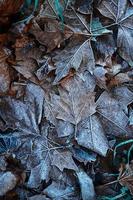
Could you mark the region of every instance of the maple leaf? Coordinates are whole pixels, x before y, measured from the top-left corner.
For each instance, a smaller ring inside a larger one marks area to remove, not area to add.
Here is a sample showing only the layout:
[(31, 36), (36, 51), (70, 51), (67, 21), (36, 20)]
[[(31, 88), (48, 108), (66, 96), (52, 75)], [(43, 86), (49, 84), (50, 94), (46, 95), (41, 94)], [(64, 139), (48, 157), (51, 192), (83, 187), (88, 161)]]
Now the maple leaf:
[[(45, 114), (48, 120), (52, 122), (54, 125), (55, 118), (58, 119), (60, 119), (71, 123), (77, 126), (78, 123), (94, 113), (95, 113), (95, 105), (94, 98), (95, 100), (94, 92), (88, 92), (81, 89), (83, 88), (79, 85), (78, 84), (77, 80), (75, 78), (75, 85), (72, 86), (75, 86), (68, 89), (70, 89), (69, 91), (62, 89), (59, 90), (60, 96), (58, 95), (51, 95), (51, 100), (49, 104), (45, 106)], [(53, 115), (53, 119), (52, 117)]]
[(132, 62), (133, 58), (132, 52), (133, 50), (132, 42), (133, 34), (132, 22), (133, 20), (133, 7), (130, 7), (127, 0), (123, 0), (123, 1), (119, 0), (115, 0), (107, 1), (109, 0), (104, 0), (102, 1), (101, 1), (98, 7), (98, 9), (101, 13), (103, 15), (113, 20), (118, 26), (117, 45), (120, 55), (127, 61), (130, 63)]
[(54, 63), (56, 67), (56, 77), (54, 81), (54, 84), (56, 84), (63, 78), (69, 74), (70, 69), (74, 69), (77, 71), (82, 63), (83, 63), (86, 69), (92, 73), (95, 66), (94, 62), (94, 58), (93, 53), (89, 40), (86, 40), (86, 41), (80, 44), (76, 44), (70, 43), (65, 49), (60, 52), (54, 57), (53, 58)]
[[(85, 87), (85, 82), (80, 81), (83, 79), (79, 78), (74, 78), (76, 79), (69, 80), (64, 87), (65, 89), (61, 88), (59, 91), (61, 96), (57, 95), (51, 95), (51, 99), (50, 103), (46, 104), (45, 105), (45, 114), (47, 119), (57, 127), (58, 123), (57, 124), (57, 119), (62, 120), (61, 125), (61, 127), (66, 126), (70, 128), (70, 125), (68, 123), (75, 125), (75, 139), (77, 140), (78, 144), (83, 146), (96, 152), (104, 156), (105, 156), (108, 149), (108, 145), (107, 140), (104, 134), (104, 132), (98, 118), (92, 114), (96, 113), (95, 112), (95, 109), (94, 92), (90, 92), (89, 93), (88, 88), (90, 89), (90, 87)], [(66, 124), (63, 124), (63, 120), (64, 122)], [(65, 137), (65, 133), (64, 131), (64, 135)]]

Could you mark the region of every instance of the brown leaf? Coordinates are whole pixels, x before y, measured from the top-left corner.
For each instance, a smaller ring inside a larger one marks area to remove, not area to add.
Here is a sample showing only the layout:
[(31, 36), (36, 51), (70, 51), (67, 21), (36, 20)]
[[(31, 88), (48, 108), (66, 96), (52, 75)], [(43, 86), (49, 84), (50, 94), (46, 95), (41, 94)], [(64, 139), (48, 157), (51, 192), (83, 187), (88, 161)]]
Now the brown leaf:
[[(64, 30), (62, 33), (61, 29), (61, 25), (57, 20), (49, 18), (43, 17), (44, 18), (39, 18), (39, 20), (34, 20), (33, 25), (30, 31), (36, 38), (37, 41), (41, 44), (46, 46), (47, 48), (47, 52), (50, 52), (57, 47), (60, 47), (60, 44), (65, 40), (72, 36), (73, 32), (70, 30), (65, 26), (64, 25)], [(41, 27), (43, 24), (43, 30)]]
[(6, 61), (7, 57), (9, 56), (8, 49), (1, 49), (0, 52), (0, 95), (2, 95), (8, 92), (10, 85), (11, 80), (10, 75), (9, 67)]
[(127, 187), (130, 191), (132, 196), (133, 194), (133, 163), (129, 164), (127, 164), (124, 173), (123, 171), (119, 178), (119, 182), (121, 185)]
[(0, 15), (2, 15), (6, 16), (11, 15), (18, 12), (24, 1), (25, 0), (18, 0), (17, 2), (13, 0), (1, 0), (0, 3)]

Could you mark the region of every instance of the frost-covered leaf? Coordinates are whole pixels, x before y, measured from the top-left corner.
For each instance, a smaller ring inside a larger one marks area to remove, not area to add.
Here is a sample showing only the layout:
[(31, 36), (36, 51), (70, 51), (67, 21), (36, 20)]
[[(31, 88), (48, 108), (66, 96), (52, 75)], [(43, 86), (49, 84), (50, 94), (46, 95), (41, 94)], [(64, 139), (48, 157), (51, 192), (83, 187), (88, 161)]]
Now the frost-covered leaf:
[(69, 123), (71, 122), (60, 120), (58, 120), (57, 123), (57, 129), (58, 137), (65, 137), (73, 134), (74, 132), (74, 128), (73, 124)]
[(78, 169), (72, 158), (72, 156), (71, 152), (67, 151), (57, 152), (59, 151), (54, 151), (53, 156), (52, 165), (54, 165), (58, 167), (62, 172), (64, 168), (71, 169), (77, 171)]
[(128, 122), (128, 118), (124, 112), (121, 106), (120, 105), (119, 101), (118, 101), (107, 92), (105, 92), (107, 91), (103, 92), (97, 101), (97, 112), (110, 122), (121, 130), (125, 133), (126, 131), (125, 129)]
[[(48, 120), (50, 120), (54, 125), (53, 115), (55, 116), (54, 118), (63, 120), (71, 123), (75, 125), (79, 124), (78, 123), (94, 113), (95, 113), (95, 109), (94, 94), (93, 92), (84, 92), (80, 86), (80, 84), (78, 87), (78, 81), (77, 83), (77, 87), (71, 87), (69, 92), (63, 89), (60, 90), (60, 96), (58, 95), (51, 95), (51, 100), (48, 106), (46, 106), (45, 114)], [(48, 108), (49, 105), (49, 110)]]
[(15, 188), (15, 187), (17, 183), (17, 179), (15, 175), (11, 172), (7, 171), (6, 173), (1, 173), (0, 176), (0, 196), (3, 196), (8, 192), (14, 188)]
[(95, 198), (95, 194), (93, 182), (91, 178), (83, 171), (79, 171), (81, 172), (77, 172), (77, 176), (79, 180), (81, 191), (82, 195), (82, 199), (85, 200), (94, 200)]
[(52, 184), (47, 187), (43, 192), (45, 194), (49, 197), (53, 199), (63, 200), (72, 199), (72, 197), (74, 193), (75, 192), (73, 187), (69, 186), (66, 186), (66, 187), (58, 183), (54, 182), (52, 182)]
[(88, 162), (92, 162), (96, 161), (96, 153), (92, 152), (93, 151), (83, 150), (80, 145), (79, 147), (75, 146), (72, 150), (73, 154), (74, 157), (81, 162), (84, 162), (85, 166)]
[(42, 109), (44, 101), (44, 93), (42, 89), (34, 84), (28, 84), (25, 91), (26, 92), (25, 101), (17, 100), (13, 98), (9, 97), (4, 97), (0, 99), (0, 115), (2, 119), (6, 122), (9, 127), (16, 129), (23, 132), (24, 134), (27, 133), (39, 133), (39, 129), (38, 126), (40, 122), (42, 113)]
[(77, 133), (77, 140), (78, 144), (102, 155), (103, 156), (105, 156), (109, 147), (108, 144), (104, 131), (102, 127), (102, 125), (99, 120), (97, 116), (95, 115), (93, 115), (88, 118), (88, 119), (84, 121), (80, 124), (79, 125)]
[(90, 71), (92, 74), (94, 67), (94, 58), (91, 46), (89, 40), (86, 40), (85, 42), (78, 44), (71, 44), (68, 46), (63, 50), (56, 55), (53, 59), (54, 62), (56, 67), (56, 77), (54, 81), (54, 84), (56, 84), (63, 78), (69, 74), (70, 69), (74, 69), (77, 71), (79, 68), (81, 64), (85, 64), (83, 65), (86, 66), (86, 70)]
[(127, 0), (118, 0), (112, 1), (104, 0), (99, 4), (98, 9), (103, 15), (113, 20), (118, 26), (117, 45), (120, 55), (127, 61), (128, 61), (130, 65), (131, 61), (132, 63), (133, 57), (132, 53), (133, 49), (132, 43), (133, 33), (132, 23), (133, 19), (133, 7), (130, 7)]
[(28, 186), (31, 188), (36, 188), (40, 185), (41, 181), (48, 180), (49, 170), (50, 172), (50, 167), (48, 163), (47, 164), (47, 160), (42, 160), (41, 163), (34, 168), (31, 169), (31, 173), (28, 181)]

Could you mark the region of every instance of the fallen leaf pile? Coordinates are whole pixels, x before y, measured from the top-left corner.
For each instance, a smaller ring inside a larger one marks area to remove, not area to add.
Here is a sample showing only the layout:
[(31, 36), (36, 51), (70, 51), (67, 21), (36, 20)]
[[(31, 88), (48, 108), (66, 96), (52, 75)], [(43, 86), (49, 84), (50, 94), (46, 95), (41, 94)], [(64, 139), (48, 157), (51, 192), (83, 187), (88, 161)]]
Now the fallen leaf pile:
[[(109, 173), (107, 161), (104, 161), (109, 155), (117, 140), (122, 139), (132, 138), (133, 128), (133, 46), (133, 8), (132, 1), (126, 0), (97, 0), (84, 0), (58, 1), (46, 0), (44, 4), (41, 4), (39, 10), (29, 22), (12, 23), (6, 32), (0, 34), (0, 187), (0, 196), (6, 199), (35, 200), (96, 200), (99, 194), (98, 186), (106, 183), (97, 180), (100, 175), (104, 175), (105, 171)], [(126, 187), (133, 193), (130, 178), (133, 182), (131, 166), (119, 180), (119, 187)], [(8, 18), (13, 11), (8, 6), (6, 15)], [(20, 1), (17, 8), (13, 5), (16, 13), (24, 1)], [(3, 13), (0, 13), (0, 23), (3, 19)], [(2, 5), (0, 0), (0, 10), (4, 11)]]

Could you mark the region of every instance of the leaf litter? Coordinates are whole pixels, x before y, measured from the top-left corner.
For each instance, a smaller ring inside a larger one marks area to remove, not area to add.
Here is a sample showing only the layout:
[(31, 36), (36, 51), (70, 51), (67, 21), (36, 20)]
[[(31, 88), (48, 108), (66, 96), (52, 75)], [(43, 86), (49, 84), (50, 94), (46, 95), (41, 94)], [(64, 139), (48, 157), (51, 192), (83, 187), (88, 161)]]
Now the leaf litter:
[[(0, 20), (1, 24), (0, 29), (0, 146), (0, 185), (2, 185), (0, 192), (0, 198), (8, 199), (51, 200), (81, 200), (104, 199), (132, 199), (133, 191), (132, 145), (127, 141), (132, 141), (133, 126), (133, 72), (132, 67), (133, 63), (132, 48), (133, 27), (132, 23), (133, 12), (132, 1), (123, 0), (125, 1), (115, 0), (109, 1), (105, 0), (95, 1), (54, 1), (48, 0), (43, 3), (42, 1), (28, 1), (10, 5), (8, 1), (0, 2)], [(30, 9), (36, 11), (31, 18), (28, 17), (23, 20), (21, 9), (25, 14), (31, 16)], [(3, 15), (3, 9), (7, 2), (7, 14)], [(117, 155), (113, 160), (113, 154), (118, 146)], [(3, 16), (8, 16), (4, 23)]]

